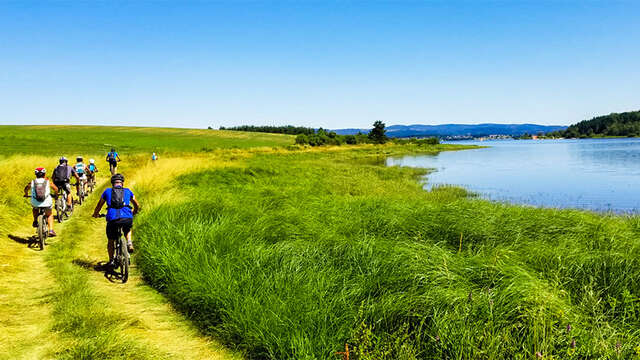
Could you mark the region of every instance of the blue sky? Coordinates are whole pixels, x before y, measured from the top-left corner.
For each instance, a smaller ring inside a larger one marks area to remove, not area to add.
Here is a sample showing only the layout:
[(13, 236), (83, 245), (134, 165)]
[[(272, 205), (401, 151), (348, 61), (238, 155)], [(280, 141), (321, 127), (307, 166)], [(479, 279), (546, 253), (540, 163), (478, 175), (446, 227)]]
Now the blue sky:
[(640, 2), (580, 1), (433, 1), (356, 2), (346, 1), (126, 2), (56, 2), (0, 1), (0, 124), (103, 124), (186, 127), (227, 126), (246, 124), (288, 124), (331, 128), (366, 127), (379, 118), (389, 124), (511, 123), (568, 124), (600, 114), (640, 109)]

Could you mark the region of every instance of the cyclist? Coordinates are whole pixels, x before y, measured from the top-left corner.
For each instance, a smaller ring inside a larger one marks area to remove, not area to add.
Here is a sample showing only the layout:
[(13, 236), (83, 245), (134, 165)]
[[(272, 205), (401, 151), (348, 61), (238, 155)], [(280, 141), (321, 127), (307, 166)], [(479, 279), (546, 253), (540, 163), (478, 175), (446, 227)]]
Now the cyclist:
[[(127, 238), (127, 246), (130, 253), (134, 251), (131, 239), (131, 230), (133, 223), (133, 216), (139, 212), (140, 207), (133, 193), (130, 189), (124, 187), (124, 176), (121, 174), (116, 174), (111, 177), (112, 187), (105, 190), (94, 210), (93, 217), (98, 219), (100, 211), (105, 203), (107, 204), (106, 224), (106, 233), (108, 240), (108, 247), (109, 263), (106, 265), (111, 268), (114, 266), (113, 260), (115, 248), (115, 243), (119, 237), (119, 230), (121, 230), (123, 235)], [(133, 210), (130, 208), (133, 203)]]
[(77, 160), (77, 162), (74, 167), (74, 168), (79, 179), (76, 184), (78, 191), (80, 186), (82, 187), (82, 191), (85, 195), (86, 193), (87, 175), (87, 171), (86, 166), (83, 162), (83, 158), (82, 156), (78, 156), (76, 160)]
[(95, 173), (98, 172), (98, 169), (96, 165), (95, 166), (95, 161), (94, 159), (90, 159), (89, 161), (89, 165), (87, 167), (87, 176), (89, 181), (94, 181), (95, 183)]
[(112, 175), (115, 175), (117, 172), (117, 163), (122, 160), (119, 158), (119, 154), (116, 152), (114, 148), (111, 148), (111, 151), (107, 154), (106, 159), (110, 166), (110, 170)]
[(71, 176), (75, 177), (77, 181), (79, 181), (79, 177), (76, 172), (74, 167), (69, 166), (67, 158), (63, 156), (59, 160), (59, 164), (54, 170), (52, 179), (56, 187), (63, 189), (67, 194), (67, 205), (70, 210), (72, 207), (72, 197), (71, 188), (70, 184)]
[(152, 158), (152, 161), (154, 161), (158, 160), (158, 157), (154, 151), (152, 154), (151, 160)]
[[(46, 173), (46, 169), (38, 166), (35, 170), (36, 178), (24, 187), (24, 197), (31, 197), (31, 204), (33, 208), (33, 227), (38, 227), (37, 218), (39, 214), (39, 208), (45, 208), (45, 215), (46, 215), (49, 228), (49, 236), (53, 237), (57, 235), (53, 229), (53, 213), (52, 209), (53, 205), (52, 195), (52, 189), (54, 194), (57, 193), (58, 189), (49, 179), (45, 177)], [(29, 196), (29, 189), (31, 193)]]

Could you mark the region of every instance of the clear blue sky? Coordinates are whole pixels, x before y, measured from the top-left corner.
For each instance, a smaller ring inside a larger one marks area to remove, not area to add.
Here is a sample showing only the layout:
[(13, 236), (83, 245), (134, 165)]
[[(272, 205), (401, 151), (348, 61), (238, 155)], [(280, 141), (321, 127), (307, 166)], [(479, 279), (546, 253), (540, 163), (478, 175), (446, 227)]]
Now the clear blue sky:
[(601, 114), (640, 109), (640, 2), (582, 1), (522, 1), (352, 2), (259, 1), (213, 2), (57, 2), (0, 1), (0, 124), (104, 124), (191, 127), (249, 124), (288, 124), (331, 128), (367, 127), (377, 118), (391, 124), (479, 123), (484, 122), (566, 124)]

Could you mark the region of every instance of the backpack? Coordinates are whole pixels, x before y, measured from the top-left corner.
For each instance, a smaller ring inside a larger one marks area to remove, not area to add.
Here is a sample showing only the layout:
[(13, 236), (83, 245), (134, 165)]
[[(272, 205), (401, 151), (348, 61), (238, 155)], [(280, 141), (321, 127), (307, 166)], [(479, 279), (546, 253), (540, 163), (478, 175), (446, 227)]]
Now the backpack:
[(56, 182), (65, 182), (69, 180), (70, 180), (71, 173), (68, 166), (64, 165), (60, 165), (55, 168), (55, 169), (53, 173), (53, 181)]
[(109, 152), (107, 156), (108, 162), (112, 163), (116, 162), (116, 160), (115, 153), (113, 152)]
[(111, 199), (109, 206), (111, 208), (117, 209), (121, 209), (126, 206), (124, 202), (124, 188), (112, 188)]
[(48, 181), (46, 180), (42, 182), (36, 182), (34, 179), (32, 185), (34, 189), (35, 197), (35, 199), (39, 202), (43, 202), (46, 198), (47, 193)]

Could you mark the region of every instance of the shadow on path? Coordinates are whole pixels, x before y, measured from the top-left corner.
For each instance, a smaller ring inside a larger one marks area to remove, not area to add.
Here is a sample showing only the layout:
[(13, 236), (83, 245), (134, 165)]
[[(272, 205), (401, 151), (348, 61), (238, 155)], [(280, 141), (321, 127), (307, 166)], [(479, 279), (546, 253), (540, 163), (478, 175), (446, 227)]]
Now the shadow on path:
[(24, 244), (30, 244), (35, 241), (35, 236), (30, 236), (26, 237), (24, 236), (20, 236), (9, 234), (8, 237), (13, 240), (19, 243)]
[(35, 235), (29, 236), (19, 236), (11, 234), (10, 235), (9, 233), (8, 238), (18, 243), (28, 245), (28, 248), (37, 251), (35, 250), (40, 251), (39, 247), (35, 246), (33, 246), (37, 244), (36, 236)]
[(85, 259), (75, 259), (71, 261), (74, 264), (85, 269), (90, 270), (92, 269), (96, 271), (101, 272), (108, 270), (106, 266), (106, 262), (103, 261), (95, 262)]
[(111, 268), (107, 266), (107, 262), (103, 261), (95, 262), (89, 260), (83, 259), (75, 259), (71, 262), (78, 266), (87, 270), (93, 270), (99, 272), (103, 272), (105, 278), (111, 282), (116, 282), (122, 279), (120, 274), (116, 272)]

